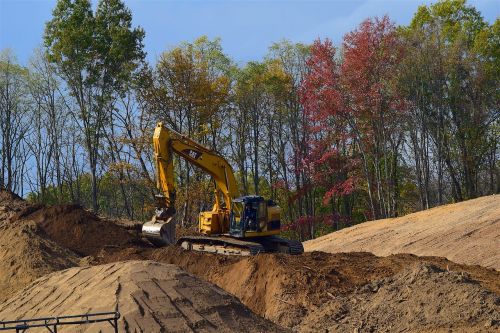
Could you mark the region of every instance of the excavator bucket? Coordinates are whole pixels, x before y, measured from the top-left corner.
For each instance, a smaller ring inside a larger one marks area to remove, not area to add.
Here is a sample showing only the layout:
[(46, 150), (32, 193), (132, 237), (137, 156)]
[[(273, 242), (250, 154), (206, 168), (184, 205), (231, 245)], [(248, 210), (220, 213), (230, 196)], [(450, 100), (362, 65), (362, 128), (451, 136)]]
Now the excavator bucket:
[(176, 223), (173, 217), (171, 217), (166, 220), (158, 220), (154, 217), (152, 221), (147, 222), (143, 224), (142, 228), (142, 232), (145, 237), (152, 243), (156, 246), (163, 246), (168, 245), (175, 244), (175, 227)]

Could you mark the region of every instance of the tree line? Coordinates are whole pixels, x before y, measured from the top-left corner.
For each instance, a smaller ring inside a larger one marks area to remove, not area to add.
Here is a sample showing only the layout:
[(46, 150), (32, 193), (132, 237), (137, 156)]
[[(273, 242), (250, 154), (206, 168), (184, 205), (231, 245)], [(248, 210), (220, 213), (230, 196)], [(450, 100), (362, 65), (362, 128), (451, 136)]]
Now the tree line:
[[(59, 0), (45, 29), (43, 47), (35, 51), (27, 67), (18, 63), (12, 51), (3, 50), (0, 56), (0, 186), (40, 203), (76, 203), (107, 215), (146, 220), (152, 215), (156, 190), (151, 141), (153, 129), (158, 121), (219, 152), (229, 160), (235, 171), (242, 194), (256, 194), (275, 199), (283, 209), (282, 223), (292, 236), (307, 239), (363, 221), (397, 216), (443, 204), (500, 192), (499, 129), (500, 20), (489, 25), (476, 9), (462, 0), (447, 0), (419, 8), (408, 26), (396, 26), (389, 17), (368, 18), (346, 35), (337, 47), (330, 39), (317, 40), (311, 45), (282, 41), (272, 44), (264, 59), (239, 66), (224, 51), (219, 40), (202, 37), (166, 50), (154, 64), (147, 62), (143, 43), (145, 32), (139, 27), (132, 27), (132, 12), (119, 0), (100, 0), (94, 11), (89, 0)], [(213, 201), (213, 183), (206, 174), (180, 159), (175, 159), (179, 218), (184, 225), (196, 224), (198, 212), (211, 208)]]

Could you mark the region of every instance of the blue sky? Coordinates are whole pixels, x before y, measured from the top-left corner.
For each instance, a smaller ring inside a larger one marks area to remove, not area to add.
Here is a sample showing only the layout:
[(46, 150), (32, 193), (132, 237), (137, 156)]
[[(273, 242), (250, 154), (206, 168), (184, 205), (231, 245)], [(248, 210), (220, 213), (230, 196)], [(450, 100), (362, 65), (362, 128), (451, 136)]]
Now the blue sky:
[[(226, 53), (240, 64), (252, 60), (261, 60), (271, 43), (285, 38), (295, 42), (309, 43), (319, 37), (329, 37), (338, 45), (343, 35), (354, 28), (366, 17), (388, 14), (397, 24), (407, 24), (420, 4), (429, 4), (436, 1), (393, 0), (335, 1), (279, 0), (271, 1), (238, 1), (234, 0), (204, 1), (124, 0), (133, 13), (134, 25), (141, 25), (146, 32), (145, 46), (150, 60), (154, 62), (162, 51), (183, 41), (191, 41), (203, 34), (211, 38), (220, 37)], [(26, 64), (34, 49), (42, 44), (42, 36), (45, 22), (50, 19), (56, 0), (0, 0), (0, 49), (11, 48), (22, 64)], [(470, 0), (469, 3), (476, 7), (489, 22), (493, 22), (500, 14), (500, 0)]]

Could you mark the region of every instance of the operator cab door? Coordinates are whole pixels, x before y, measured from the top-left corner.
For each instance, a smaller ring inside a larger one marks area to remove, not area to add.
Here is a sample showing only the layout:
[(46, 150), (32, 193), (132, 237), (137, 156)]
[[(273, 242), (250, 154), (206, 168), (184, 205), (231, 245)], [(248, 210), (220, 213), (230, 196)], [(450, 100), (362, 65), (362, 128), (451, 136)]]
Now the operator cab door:
[(230, 217), (230, 234), (234, 237), (245, 237), (245, 233), (248, 231), (253, 232), (259, 232), (265, 230), (267, 223), (267, 204), (262, 197), (254, 196), (249, 196), (236, 199), (233, 201), (233, 205)]
[(232, 202), (232, 208), (230, 214), (230, 235), (234, 237), (244, 237), (244, 229), (245, 229), (243, 225), (244, 221), (244, 215), (245, 203), (241, 200), (237, 199)]

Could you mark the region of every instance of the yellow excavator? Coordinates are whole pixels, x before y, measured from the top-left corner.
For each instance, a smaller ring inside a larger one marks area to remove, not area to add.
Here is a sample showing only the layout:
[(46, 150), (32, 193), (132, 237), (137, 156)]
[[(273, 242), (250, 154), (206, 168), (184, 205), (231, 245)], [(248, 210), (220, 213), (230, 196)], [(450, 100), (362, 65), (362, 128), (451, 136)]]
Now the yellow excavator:
[[(185, 249), (189, 250), (236, 255), (254, 255), (259, 253), (274, 252), (293, 254), (300, 254), (304, 252), (302, 243), (298, 241), (285, 239), (278, 236), (281, 230), (280, 218), (281, 210), (279, 206), (271, 200), (266, 200), (260, 196), (240, 196), (237, 182), (232, 169), (226, 159), (214, 151), (175, 131), (166, 127), (160, 122), (154, 130), (153, 143), (157, 172), (157, 186), (162, 194), (156, 196), (156, 212), (151, 221), (144, 224), (142, 228), (143, 234), (154, 244), (160, 246), (176, 243)], [(174, 178), (173, 154), (177, 154), (188, 162), (204, 171), (212, 177), (215, 183), (215, 203), (212, 210), (199, 213), (199, 236), (188, 236), (182, 237), (175, 241), (175, 221), (174, 223), (176, 188)]]

